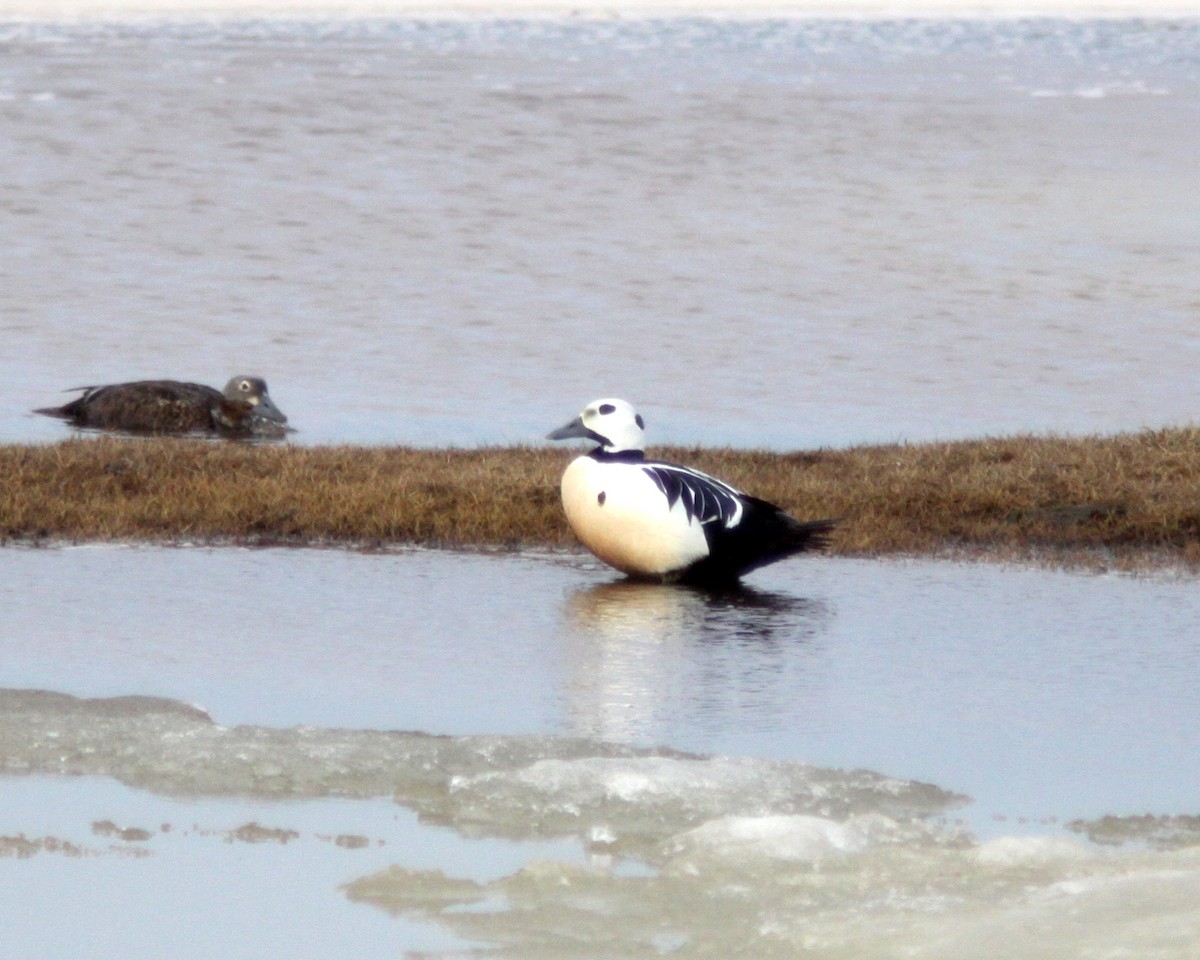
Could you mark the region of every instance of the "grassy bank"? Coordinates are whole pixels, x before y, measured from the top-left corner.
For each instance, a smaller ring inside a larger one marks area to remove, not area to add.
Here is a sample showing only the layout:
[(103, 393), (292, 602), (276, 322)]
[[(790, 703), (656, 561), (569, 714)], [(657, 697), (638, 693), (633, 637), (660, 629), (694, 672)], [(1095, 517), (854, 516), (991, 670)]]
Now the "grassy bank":
[[(486, 448), (470, 450), (295, 446), (85, 437), (47, 446), (0, 446), (0, 538), (7, 542), (117, 540), (379, 544), (410, 543), (468, 546), (565, 546), (574, 544), (559, 506), (557, 484), (563, 466), (577, 451), (560, 448)], [(1200, 429), (1168, 429), (1109, 437), (1069, 438), (1024, 437), (783, 454), (757, 451), (658, 448), (650, 454), (696, 466), (806, 518), (843, 517), (831, 549), (845, 555), (966, 553), (1124, 566), (1175, 564), (1200, 567)]]

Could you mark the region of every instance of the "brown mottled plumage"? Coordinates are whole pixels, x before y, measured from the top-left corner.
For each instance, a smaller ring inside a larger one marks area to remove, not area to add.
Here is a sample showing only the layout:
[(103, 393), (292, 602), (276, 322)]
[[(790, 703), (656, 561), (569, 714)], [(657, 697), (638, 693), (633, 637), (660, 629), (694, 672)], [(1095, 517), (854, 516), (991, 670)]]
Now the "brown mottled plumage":
[(146, 434), (206, 434), (230, 437), (282, 437), (288, 430), (286, 417), (272, 402), (264, 379), (252, 376), (236, 376), (228, 382), (223, 393), (203, 384), (165, 380), (150, 380), (70, 389), (84, 391), (82, 395), (64, 406), (38, 409), (33, 412), (66, 420), (74, 426)]

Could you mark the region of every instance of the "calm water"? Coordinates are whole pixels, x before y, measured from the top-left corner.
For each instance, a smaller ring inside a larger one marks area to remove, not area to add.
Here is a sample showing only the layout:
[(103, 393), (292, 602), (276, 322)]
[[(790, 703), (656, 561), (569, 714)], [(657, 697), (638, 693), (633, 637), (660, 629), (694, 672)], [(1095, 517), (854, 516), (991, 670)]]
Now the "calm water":
[[(0, 25), (0, 344), (0, 442), (52, 442), (70, 431), (27, 412), (76, 384), (165, 375), (221, 384), (233, 372), (262, 372), (305, 443), (534, 443), (596, 395), (625, 394), (647, 413), (654, 440), (787, 447), (1024, 431), (1111, 431), (1194, 419), (1200, 232), (1200, 27), (1195, 23), (664, 23), (254, 23), (235, 25)], [(1200, 813), (1200, 600), (1193, 579), (1081, 575), (997, 566), (811, 559), (761, 571), (735, 596), (625, 585), (583, 556), (81, 547), (0, 550), (0, 944), (24, 957), (394, 957), (410, 950), (457, 956), (483, 942), (510, 956), (579, 956), (577, 938), (619, 956), (1072, 957), (1115, 944), (1144, 957), (1193, 958), (1200, 933), (1200, 856), (1194, 851), (1096, 851), (1060, 827), (1075, 816)], [(14, 691), (32, 687), (90, 698), (140, 694), (202, 705), (216, 722), (55, 706), (39, 735)], [(396, 751), (396, 729), (440, 734), (447, 758), (427, 761)], [(915, 780), (974, 799), (959, 809), (937, 789), (906, 813)], [(16, 859), (17, 836), (71, 842)], [(696, 760), (635, 752), (657, 745), (729, 757)], [(280, 801), (278, 783), (316, 783), (303, 800)], [(146, 830), (148, 840), (114, 840), (103, 821)], [(237, 832), (248, 823), (294, 832), (283, 838)], [(935, 820), (958, 817), (978, 844)]]
[[(24, 861), (0, 857), (10, 942), (25, 956), (154, 956), (171, 943), (187, 958), (219, 955), (195, 926), (230, 930), (239, 956), (325, 957), (351, 943), (359, 956), (388, 957), (408, 948), (450, 953), (477, 939), (508, 944), (505, 956), (526, 957), (549, 922), (524, 917), (529, 871), (586, 870), (589, 906), (608, 917), (605, 937), (641, 944), (645, 909), (687, 914), (667, 926), (697, 956), (739, 955), (718, 935), (762, 913), (811, 948), (783, 947), (749, 929), (733, 938), (742, 952), (836, 957), (849, 930), (879, 956), (901, 955), (908, 940), (870, 904), (881, 895), (907, 920), (933, 926), (914, 932), (915, 956), (976, 956), (1012, 912), (1056, 911), (1062, 883), (1080, 884), (1071, 908), (1085, 920), (1033, 945), (1061, 958), (1169, 920), (1158, 956), (1186, 958), (1200, 928), (1199, 898), (1178, 909), (1172, 899), (1200, 889), (1197, 852), (1094, 855), (1060, 824), (1106, 814), (1195, 813), (1200, 792), (1200, 597), (1192, 580), (1070, 574), (988, 565), (812, 559), (761, 570), (744, 592), (716, 597), (676, 587), (629, 585), (584, 557), (141, 547), (6, 549), (0, 588), (0, 754), (10, 775), (0, 783), (0, 837), (59, 838), (83, 851), (74, 857), (43, 849)], [(89, 720), (55, 707), (41, 736), (9, 705), (10, 691), (32, 687), (89, 697), (142, 694), (202, 705), (220, 725), (146, 730), (105, 712)], [(960, 852), (874, 812), (915, 779), (973, 799), (946, 811), (986, 844)], [(834, 769), (814, 796), (845, 799), (849, 821), (792, 817), (810, 776), (806, 765), (874, 770), (899, 779), (863, 797)], [(847, 880), (834, 868), (816, 901), (777, 903), (820, 859), (853, 849), (865, 831)], [(602, 742), (726, 754), (731, 760), (631, 760), (614, 770)], [(436, 731), (445, 761), (392, 753), (392, 730)], [(491, 905), (482, 917), (434, 908), (431, 889), (452, 899), (468, 879)], [(342, 889), (381, 875), (400, 887), (371, 910)], [(532, 900), (558, 924), (578, 910), (556, 881)], [(530, 750), (534, 757), (481, 777), (474, 760)], [(145, 840), (124, 843), (95, 826), (106, 821), (147, 831)], [(44, 776), (77, 761), (113, 779)], [(278, 801), (280, 781), (306, 785), (307, 801)], [(242, 836), (246, 824), (290, 832), (287, 841)], [(699, 868), (706, 886), (681, 892), (672, 878)], [(759, 907), (721, 903), (730, 882)], [(295, 929), (298, 911), (312, 920), (313, 937)], [(941, 953), (957, 936), (973, 947)], [(693, 895), (713, 909), (680, 908)]]
[(1200, 798), (1200, 593), (1189, 579), (1149, 580), (934, 562), (797, 561), (758, 572), (744, 593), (714, 597), (688, 589), (627, 584), (588, 558), (422, 552), (368, 555), (337, 551), (81, 547), (4, 551), (0, 648), (4, 687), (52, 689), (87, 697), (142, 693), (199, 704), (222, 724), (428, 731), (451, 734), (552, 734), (879, 770), (894, 776), (930, 781), (976, 798), (980, 815), (1075, 818), (1109, 813), (1190, 812)]
[(0, 440), (56, 440), (64, 427), (26, 414), (74, 385), (160, 375), (222, 383), (234, 372), (262, 372), (304, 442), (501, 443), (535, 441), (596, 395), (627, 395), (649, 416), (653, 439), (786, 447), (1028, 431), (1108, 431), (1192, 420), (1199, 405), (1196, 268), (1200, 262), (1200, 126), (1200, 27), (1198, 23), (697, 22), (638, 23), (255, 23), (238, 26), (0, 26), (1, 211), (7, 226), (0, 275)]

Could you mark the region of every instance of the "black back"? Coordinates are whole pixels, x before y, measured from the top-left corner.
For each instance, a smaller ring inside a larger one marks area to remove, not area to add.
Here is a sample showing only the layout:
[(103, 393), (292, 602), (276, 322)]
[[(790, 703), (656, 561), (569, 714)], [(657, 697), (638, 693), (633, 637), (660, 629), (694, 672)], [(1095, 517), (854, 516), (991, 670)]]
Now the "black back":
[(732, 583), (748, 572), (799, 553), (824, 548), (837, 520), (800, 521), (769, 502), (748, 495), (725, 483), (692, 468), (660, 461), (646, 461), (640, 450), (613, 454), (597, 450), (590, 454), (594, 459), (638, 464), (654, 482), (671, 507), (681, 501), (688, 520), (699, 520), (710, 554), (671, 579), (710, 586)]
[(800, 521), (769, 502), (742, 494), (743, 514), (739, 523), (730, 527), (716, 521), (701, 525), (709, 546), (709, 555), (688, 568), (678, 579), (683, 582), (712, 585), (732, 582), (746, 573), (796, 554), (825, 548), (837, 520)]

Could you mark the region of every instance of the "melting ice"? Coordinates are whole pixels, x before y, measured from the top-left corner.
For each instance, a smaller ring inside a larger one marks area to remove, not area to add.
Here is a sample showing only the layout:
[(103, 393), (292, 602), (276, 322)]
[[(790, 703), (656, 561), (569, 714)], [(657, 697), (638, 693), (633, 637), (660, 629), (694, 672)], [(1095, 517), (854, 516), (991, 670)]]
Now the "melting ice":
[[(233, 797), (271, 800), (391, 797), (429, 826), (449, 827), (465, 838), (504, 837), (524, 843), (566, 837), (579, 846), (580, 857), (533, 857), (499, 878), (484, 880), (406, 862), (401, 849), (389, 865), (343, 884), (345, 897), (393, 915), (434, 925), (453, 937), (445, 955), (533, 956), (1016, 957), (1115, 956), (1110, 946), (1140, 957), (1190, 957), (1200, 939), (1200, 849), (1193, 824), (1180, 819), (1135, 818), (1121, 839), (1142, 836), (1143, 843), (1103, 847), (1069, 834), (1000, 837), (980, 845), (952, 816), (965, 798), (933, 785), (789, 762), (699, 755), (554, 736), (439, 736), (410, 732), (220, 725), (199, 709), (173, 700), (139, 697), (87, 700), (48, 691), (0, 691), (0, 768), (8, 775), (108, 777), (144, 791), (203, 803)], [(255, 839), (296, 834), (265, 829)], [(13, 854), (14, 837), (0, 845)]]

